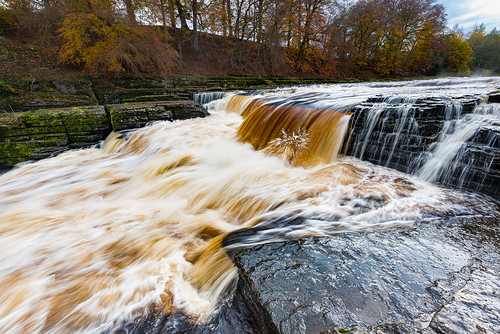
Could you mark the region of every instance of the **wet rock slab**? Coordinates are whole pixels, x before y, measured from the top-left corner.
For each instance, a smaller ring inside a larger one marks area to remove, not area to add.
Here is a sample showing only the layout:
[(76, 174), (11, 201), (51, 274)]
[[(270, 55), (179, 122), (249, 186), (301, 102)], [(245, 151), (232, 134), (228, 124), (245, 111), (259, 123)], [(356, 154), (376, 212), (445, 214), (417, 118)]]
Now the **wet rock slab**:
[(243, 251), (235, 257), (245, 292), (267, 318), (267, 332), (292, 333), (332, 333), (343, 332), (404, 333), (408, 332), (447, 333), (496, 332), (500, 328), (499, 235), (498, 222), (472, 221), (452, 226), (423, 225), (411, 230), (350, 234), (261, 245)]

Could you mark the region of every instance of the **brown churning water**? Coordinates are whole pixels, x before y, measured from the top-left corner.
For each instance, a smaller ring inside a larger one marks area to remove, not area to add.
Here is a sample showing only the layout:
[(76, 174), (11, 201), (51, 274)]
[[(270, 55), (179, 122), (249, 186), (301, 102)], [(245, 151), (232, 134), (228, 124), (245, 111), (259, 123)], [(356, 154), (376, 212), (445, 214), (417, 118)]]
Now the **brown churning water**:
[[(353, 158), (337, 157), (346, 133), (349, 115), (331, 110), (292, 106), (278, 106), (247, 96), (233, 96), (226, 109), (233, 112), (206, 118), (171, 123), (161, 122), (124, 134), (111, 134), (100, 149), (96, 148), (67, 152), (56, 157), (21, 166), (0, 177), (0, 333), (61, 333), (110, 331), (130, 319), (143, 317), (151, 308), (166, 313), (182, 311), (195, 322), (204, 321), (217, 306), (219, 299), (238, 275), (224, 249), (310, 235), (320, 236), (343, 232), (376, 230), (410, 225), (422, 218), (422, 212), (441, 211), (453, 213), (461, 208), (450, 194), (430, 184), (384, 168), (367, 164)], [(269, 220), (292, 215), (314, 217), (299, 227), (284, 226), (273, 228), (277, 234), (255, 234), (235, 245), (223, 245), (225, 236), (237, 230), (262, 224)]]
[[(333, 110), (325, 109), (320, 110), (293, 105), (280, 105), (266, 104), (263, 100), (255, 99), (246, 106), (242, 113), (244, 120), (238, 130), (238, 136), (241, 141), (250, 143), (257, 150), (264, 150), (268, 153), (279, 157), (293, 165), (308, 167), (320, 164), (333, 162), (337, 156), (347, 132), (349, 117), (349, 113), (340, 113)], [(232, 99), (238, 99), (237, 95)]]

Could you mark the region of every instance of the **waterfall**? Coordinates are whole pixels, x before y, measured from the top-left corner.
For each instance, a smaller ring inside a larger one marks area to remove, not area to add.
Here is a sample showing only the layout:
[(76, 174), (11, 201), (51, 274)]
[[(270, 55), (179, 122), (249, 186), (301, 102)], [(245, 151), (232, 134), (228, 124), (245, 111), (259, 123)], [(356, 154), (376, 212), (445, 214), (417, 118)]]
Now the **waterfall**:
[(476, 107), (473, 112), (455, 121), (452, 125), (444, 128), (437, 143), (426, 155), (425, 163), (416, 174), (421, 178), (431, 182), (438, 182), (462, 188), (467, 180), (473, 180), (475, 190), (483, 187), (487, 175), (494, 162), (499, 165), (498, 154), (500, 147), (500, 104), (481, 104)]
[(286, 103), (282, 104), (267, 103), (263, 100), (255, 99), (247, 104), (242, 113), (244, 120), (238, 130), (238, 136), (241, 141), (250, 143), (256, 150), (264, 150), (268, 153), (278, 156), (295, 166), (313, 166), (322, 163), (332, 163), (337, 156), (347, 132), (347, 127), (350, 115), (346, 113), (341, 113), (328, 109), (322, 109), (304, 108), (299, 105)]
[[(446, 132), (460, 117), (462, 110), (462, 106), (459, 101), (444, 97), (438, 98), (417, 99), (413, 97), (406, 97), (391, 96), (383, 98), (373, 98), (355, 108), (353, 132), (350, 137), (350, 155), (381, 165), (397, 169), (412, 174), (423, 162), (426, 150), (434, 141), (434, 137), (439, 131)], [(473, 98), (471, 103), (475, 103)]]
[(453, 98), (446, 97), (424, 98), (411, 101), (397, 97), (369, 99), (353, 109), (354, 113), (351, 131), (345, 152), (349, 155), (418, 176), (426, 181), (438, 183), (456, 188), (478, 191), (497, 196), (500, 183), (495, 171), (499, 170), (498, 164), (499, 148), (499, 116), (498, 105), (482, 103), (476, 96)]
[[(418, 169), (424, 171), (434, 158), (444, 162), (439, 170), (429, 169), (440, 183), (445, 175), (464, 172), (476, 182), (494, 183), (461, 167), (477, 157), (484, 172), (498, 167), (498, 147), (498, 104), (480, 105), (474, 109), (478, 96), (491, 90), (492, 79), (487, 78), (449, 87), (438, 84), (413, 86), (408, 83), (369, 83), (300, 87), (278, 92), (258, 92), (253, 95), (217, 94), (195, 97), (200, 101), (214, 106), (215, 113), (207, 118), (171, 122), (159, 121), (142, 128), (111, 134), (100, 147), (69, 151), (48, 159), (21, 165), (0, 176), (0, 333), (113, 333), (130, 323), (154, 316), (160, 321), (164, 315), (184, 316), (188, 324), (196, 326), (210, 320), (234, 290), (238, 272), (231, 262), (231, 252), (259, 244), (311, 236), (327, 236), (340, 233), (382, 231), (439, 221), (457, 215), (481, 215), (498, 219), (498, 207), (487, 199), (438, 187), (424, 180), (371, 162), (392, 167), (400, 164), (403, 171), (414, 157), (423, 159)], [(448, 142), (462, 142), (453, 155), (445, 149)], [(474, 94), (464, 99), (452, 99), (451, 94)], [(436, 86), (445, 98), (436, 100)], [(350, 156), (339, 154), (343, 145)], [(405, 158), (401, 151), (411, 151)]]
[(192, 94), (192, 98), (194, 101), (204, 105), (216, 100), (222, 99), (226, 94), (227, 96), (227, 92), (221, 91), (214, 91), (210, 92), (196, 92)]

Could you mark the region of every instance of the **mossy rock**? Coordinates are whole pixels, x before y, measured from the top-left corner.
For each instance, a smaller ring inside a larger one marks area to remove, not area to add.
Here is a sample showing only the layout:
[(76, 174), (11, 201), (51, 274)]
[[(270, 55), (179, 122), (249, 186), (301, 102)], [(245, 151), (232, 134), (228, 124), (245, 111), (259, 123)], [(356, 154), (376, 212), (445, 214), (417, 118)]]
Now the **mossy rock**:
[(179, 101), (163, 101), (153, 102), (111, 105), (107, 106), (110, 117), (112, 128), (115, 130), (120, 130), (141, 127), (152, 121), (165, 120), (171, 121), (174, 120), (182, 120), (200, 117), (205, 117), (209, 115), (207, 111), (199, 104), (193, 101), (187, 100)]
[(155, 120), (172, 120), (172, 114), (166, 111), (164, 107), (160, 105), (153, 105), (149, 103), (136, 103), (132, 104), (120, 104), (107, 106), (110, 117), (110, 119), (113, 130), (121, 130), (133, 128), (143, 127), (149, 122)]
[(22, 113), (8, 114), (0, 116), (0, 163), (9, 166), (23, 161), (48, 157), (55, 152), (66, 150), (73, 147), (80, 147), (89, 145), (105, 138), (111, 130), (110, 122), (103, 106), (90, 106), (86, 107), (80, 107), (56, 109), (44, 109)]
[(78, 148), (92, 145), (105, 138), (113, 130), (120, 130), (141, 127), (152, 121), (183, 119), (208, 116), (208, 114), (204, 108), (195, 101), (161, 101), (149, 103), (138, 103), (103, 106), (87, 106), (67, 108), (45, 109), (18, 113), (0, 114), (0, 166), (11, 166), (23, 161), (45, 158), (55, 153), (64, 151), (73, 148)]

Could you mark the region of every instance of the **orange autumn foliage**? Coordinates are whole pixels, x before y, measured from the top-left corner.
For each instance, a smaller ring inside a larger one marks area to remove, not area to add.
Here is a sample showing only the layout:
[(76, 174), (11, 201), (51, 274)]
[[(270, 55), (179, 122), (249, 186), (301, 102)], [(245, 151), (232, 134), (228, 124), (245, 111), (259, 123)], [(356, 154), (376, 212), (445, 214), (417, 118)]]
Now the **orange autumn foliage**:
[(128, 25), (116, 20), (106, 19), (98, 16), (94, 13), (77, 13), (68, 14), (65, 18), (60, 32), (63, 42), (59, 55), (62, 62), (83, 66), (86, 71), (94, 74), (105, 73), (118, 75), (123, 74), (152, 74), (164, 76), (172, 70), (176, 63), (177, 54), (166, 42), (167, 36), (154, 28), (136, 25)]

